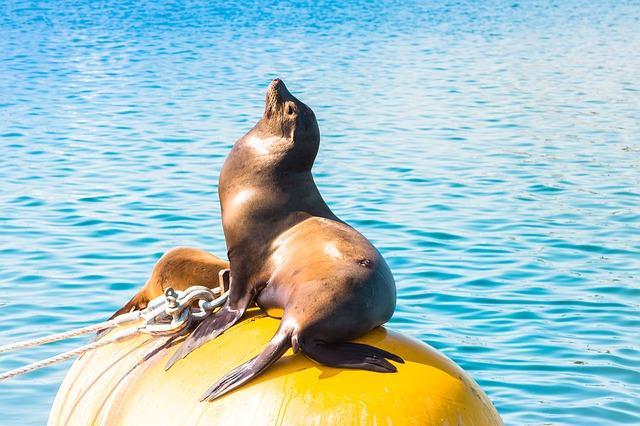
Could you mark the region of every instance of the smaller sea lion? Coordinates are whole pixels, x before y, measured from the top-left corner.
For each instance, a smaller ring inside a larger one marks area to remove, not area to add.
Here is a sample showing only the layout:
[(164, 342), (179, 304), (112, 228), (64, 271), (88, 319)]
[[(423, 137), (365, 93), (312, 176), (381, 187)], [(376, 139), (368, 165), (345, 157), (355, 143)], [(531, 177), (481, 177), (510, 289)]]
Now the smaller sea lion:
[(227, 286), (229, 281), (229, 262), (200, 249), (185, 247), (177, 247), (169, 250), (160, 258), (153, 268), (150, 276), (143, 288), (128, 302), (109, 318), (112, 319), (119, 315), (133, 311), (145, 309), (151, 300), (163, 294), (166, 288), (170, 287), (176, 290), (184, 290), (192, 286), (199, 285), (214, 288), (219, 286), (219, 280), (223, 279)]

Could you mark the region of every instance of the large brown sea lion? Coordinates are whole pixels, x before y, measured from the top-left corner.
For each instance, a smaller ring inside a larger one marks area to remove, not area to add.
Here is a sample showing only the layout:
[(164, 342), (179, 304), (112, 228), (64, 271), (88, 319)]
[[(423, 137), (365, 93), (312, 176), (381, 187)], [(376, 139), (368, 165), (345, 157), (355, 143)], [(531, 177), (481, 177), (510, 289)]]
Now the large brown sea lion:
[(200, 285), (212, 288), (218, 287), (221, 278), (220, 274), (229, 268), (228, 262), (200, 249), (185, 247), (176, 247), (166, 252), (156, 263), (149, 278), (143, 288), (128, 302), (111, 316), (111, 319), (121, 314), (146, 308), (149, 301), (162, 294), (169, 286), (175, 290), (183, 290), (195, 285)]
[(311, 169), (318, 151), (320, 136), (316, 119), (312, 110), (289, 93), (283, 82), (276, 78), (267, 89), (264, 115), (251, 131), (235, 143), (223, 166), (219, 182), (223, 226), (231, 268), (231, 279), (228, 302), (222, 309), (204, 320), (187, 339), (169, 361), (167, 368), (196, 348), (219, 335), (237, 321), (254, 299), (268, 314), (283, 318), (278, 331), (261, 354), (230, 372), (210, 388), (201, 398), (212, 400), (252, 379), (280, 358), (289, 347), (324, 365), (394, 373), (397, 369), (386, 358), (403, 363), (400, 357), (371, 346), (349, 342), (387, 321), (394, 311), (396, 298), (395, 282), (389, 268), (377, 249), (361, 234), (335, 216), (322, 198), (312, 177)]

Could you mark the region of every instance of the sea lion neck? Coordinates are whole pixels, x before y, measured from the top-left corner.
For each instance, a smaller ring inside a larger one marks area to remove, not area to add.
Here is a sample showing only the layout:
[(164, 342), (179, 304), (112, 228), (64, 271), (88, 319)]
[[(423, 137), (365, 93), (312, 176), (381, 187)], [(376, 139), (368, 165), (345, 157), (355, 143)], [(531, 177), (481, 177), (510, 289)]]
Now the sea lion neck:
[(311, 174), (311, 170), (318, 151), (320, 136), (316, 118), (312, 110), (292, 95), (280, 79), (273, 80), (266, 91), (265, 112), (263, 116), (252, 129), (236, 142), (223, 167), (220, 177), (222, 186), (228, 182), (234, 182), (233, 186), (241, 185), (268, 188), (278, 191), (282, 187), (289, 187), (293, 181), (317, 190)]
[(298, 161), (299, 165), (305, 164), (305, 167), (296, 167), (295, 170), (287, 170), (295, 153), (295, 149), (293, 141), (287, 137), (273, 132), (261, 120), (254, 128), (235, 143), (229, 159), (234, 162), (236, 167), (246, 169), (255, 173), (304, 172), (310, 172), (314, 161)]

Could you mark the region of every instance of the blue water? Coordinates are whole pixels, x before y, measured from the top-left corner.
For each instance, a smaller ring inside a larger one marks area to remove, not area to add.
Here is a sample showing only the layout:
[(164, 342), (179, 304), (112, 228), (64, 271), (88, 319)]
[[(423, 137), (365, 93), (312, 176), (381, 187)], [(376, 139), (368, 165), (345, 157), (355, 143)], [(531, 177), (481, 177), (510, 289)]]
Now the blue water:
[[(323, 139), (314, 171), (321, 191), (334, 211), (373, 240), (391, 264), (398, 286), (398, 307), (390, 326), (434, 345), (472, 374), (495, 404), (507, 424), (610, 425), (640, 423), (640, 3), (623, 1), (343, 2), (315, 1), (308, 4), (188, 1), (0, 1), (0, 344), (65, 330), (104, 319), (142, 285), (155, 260), (172, 245), (199, 246), (221, 255), (225, 253), (216, 188), (220, 166), (232, 143), (260, 118), (266, 84), (277, 75), (317, 113)], [(43, 424), (69, 362), (0, 384), (0, 423), (5, 425)], [(75, 347), (78, 340), (0, 356), (0, 371)]]

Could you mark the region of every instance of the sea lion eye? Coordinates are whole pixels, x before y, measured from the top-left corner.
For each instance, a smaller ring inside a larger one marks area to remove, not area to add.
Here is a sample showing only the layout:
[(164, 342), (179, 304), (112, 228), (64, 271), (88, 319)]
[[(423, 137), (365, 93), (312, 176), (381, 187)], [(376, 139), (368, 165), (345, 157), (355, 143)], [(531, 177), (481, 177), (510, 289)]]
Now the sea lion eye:
[(292, 116), (296, 114), (296, 107), (294, 103), (292, 102), (287, 102), (286, 104), (285, 111), (287, 115)]

